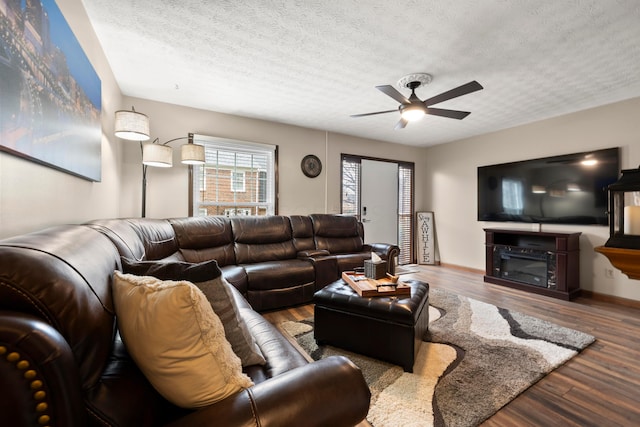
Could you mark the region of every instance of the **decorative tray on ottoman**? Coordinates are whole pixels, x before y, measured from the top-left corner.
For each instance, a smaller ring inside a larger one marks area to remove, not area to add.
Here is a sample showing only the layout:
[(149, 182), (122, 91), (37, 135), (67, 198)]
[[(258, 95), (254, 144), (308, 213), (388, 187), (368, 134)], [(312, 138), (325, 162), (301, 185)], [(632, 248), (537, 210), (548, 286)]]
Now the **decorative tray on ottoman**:
[(346, 272), (342, 272), (342, 279), (355, 291), (362, 297), (364, 297), (411, 295), (411, 286), (410, 286), (399, 281), (395, 283), (389, 278), (375, 279), (368, 278), (362, 273), (358, 273), (351, 271)]

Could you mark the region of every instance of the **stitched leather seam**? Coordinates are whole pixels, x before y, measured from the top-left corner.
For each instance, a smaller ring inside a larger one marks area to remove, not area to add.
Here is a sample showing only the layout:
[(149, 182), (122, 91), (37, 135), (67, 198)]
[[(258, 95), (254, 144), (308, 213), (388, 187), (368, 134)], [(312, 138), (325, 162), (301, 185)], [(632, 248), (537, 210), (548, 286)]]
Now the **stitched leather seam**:
[[(82, 279), (107, 313), (111, 315), (115, 315), (115, 312), (107, 307), (106, 306), (93, 287), (87, 279), (77, 268), (61, 257), (53, 253), (37, 248), (15, 244), (5, 244), (4, 246), (22, 249), (26, 250), (30, 250), (41, 253), (45, 254), (60, 261), (66, 265), (71, 269), (79, 275)], [(100, 236), (109, 239), (101, 233), (100, 232)], [(97, 233), (100, 231), (93, 230)]]
[(260, 421), (257, 415), (257, 408), (254, 397), (251, 390), (250, 389), (246, 389), (249, 398), (252, 415), (255, 421), (255, 425), (256, 427), (260, 427)]
[(103, 425), (111, 427), (114, 425), (102, 418), (102, 414), (99, 413), (89, 406), (86, 406), (86, 410), (93, 416), (95, 420), (99, 422)]
[(97, 224), (89, 224), (88, 227), (95, 229), (100, 232), (107, 237), (116, 248), (117, 251), (117, 246), (112, 240), (109, 235), (110, 232), (129, 250), (131, 254), (135, 254), (134, 250), (130, 246), (120, 235), (111, 229), (106, 226), (101, 225)]
[(30, 302), (32, 306), (34, 307), (49, 324), (53, 326), (55, 323), (51, 317), (47, 315), (47, 313), (43, 310), (36, 304), (36, 300), (30, 295), (25, 292), (21, 289), (4, 281), (0, 281), (0, 286), (7, 287), (12, 291), (17, 293), (21, 295)]

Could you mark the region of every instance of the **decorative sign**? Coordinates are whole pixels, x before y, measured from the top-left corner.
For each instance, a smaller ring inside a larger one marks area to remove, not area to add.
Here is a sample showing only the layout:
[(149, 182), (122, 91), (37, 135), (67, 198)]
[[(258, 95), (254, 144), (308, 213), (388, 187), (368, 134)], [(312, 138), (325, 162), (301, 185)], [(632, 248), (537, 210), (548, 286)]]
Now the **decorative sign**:
[(435, 265), (435, 254), (433, 216), (433, 212), (417, 212), (417, 225), (416, 230), (417, 252), (417, 258), (418, 264), (426, 264)]
[(0, 150), (93, 181), (101, 181), (101, 82), (54, 0), (22, 1), (0, 0)]

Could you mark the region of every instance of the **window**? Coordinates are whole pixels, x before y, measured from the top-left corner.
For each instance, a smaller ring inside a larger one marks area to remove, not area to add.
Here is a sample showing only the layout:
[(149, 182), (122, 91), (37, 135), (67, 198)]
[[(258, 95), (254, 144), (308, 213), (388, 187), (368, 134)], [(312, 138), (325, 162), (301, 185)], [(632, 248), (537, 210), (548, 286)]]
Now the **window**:
[(343, 157), (342, 164), (342, 200), (341, 213), (349, 215), (353, 215), (360, 219), (360, 161), (361, 160), (349, 157)]
[(244, 192), (245, 190), (245, 173), (242, 171), (231, 171), (231, 191), (238, 192)]
[[(413, 214), (414, 206), (413, 202), (414, 188), (414, 163), (395, 162), (398, 166), (398, 244), (400, 251), (398, 258), (399, 265), (412, 263), (414, 259), (413, 244)], [(364, 157), (342, 154), (341, 200), (341, 213), (355, 216), (360, 220), (361, 167), (361, 161)]]
[(413, 253), (412, 249), (413, 245), (413, 182), (414, 184), (413, 174), (414, 170), (413, 165), (399, 164), (398, 219), (398, 244), (400, 251), (398, 258), (398, 265), (408, 264), (413, 262)]
[(258, 175), (258, 201), (263, 203), (267, 201), (267, 196), (268, 182), (267, 172), (265, 171), (260, 171)]
[(277, 146), (199, 135), (189, 134), (192, 141), (205, 147), (205, 164), (193, 166), (190, 187), (191, 200), (190, 207), (190, 215), (224, 215), (228, 216), (263, 215), (273, 215), (277, 213), (276, 196), (276, 182)]

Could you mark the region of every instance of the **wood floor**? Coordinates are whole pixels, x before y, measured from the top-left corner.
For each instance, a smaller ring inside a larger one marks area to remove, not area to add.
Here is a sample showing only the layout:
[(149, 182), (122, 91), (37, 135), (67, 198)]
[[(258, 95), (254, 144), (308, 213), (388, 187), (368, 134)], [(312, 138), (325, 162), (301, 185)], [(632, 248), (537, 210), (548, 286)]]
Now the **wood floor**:
[[(440, 266), (417, 266), (415, 273), (402, 276), (428, 282), (431, 287), (444, 289), (482, 301), (530, 315), (591, 334), (596, 337), (596, 341), (578, 355), (531, 387), (485, 422), (482, 426), (640, 426), (640, 309), (597, 299), (581, 297), (570, 302), (485, 283), (481, 274), (460, 269)], [(299, 320), (313, 315), (313, 305), (306, 305), (276, 312), (266, 313), (265, 317), (272, 323), (277, 324), (285, 320)]]

